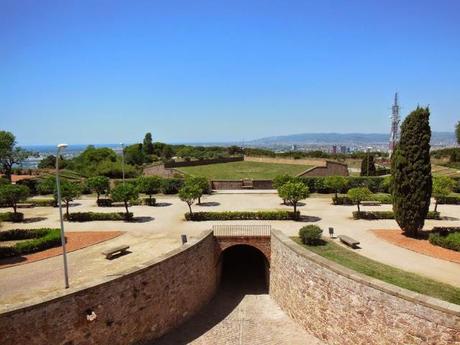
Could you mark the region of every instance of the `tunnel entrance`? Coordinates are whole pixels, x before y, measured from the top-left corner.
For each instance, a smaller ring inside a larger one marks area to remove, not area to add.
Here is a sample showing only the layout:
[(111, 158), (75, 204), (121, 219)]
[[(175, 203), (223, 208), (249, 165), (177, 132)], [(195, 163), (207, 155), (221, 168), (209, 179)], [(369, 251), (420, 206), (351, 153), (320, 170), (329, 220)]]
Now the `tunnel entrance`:
[(247, 245), (235, 245), (224, 250), (221, 255), (221, 289), (227, 290), (231, 290), (240, 294), (264, 294), (268, 293), (269, 272), (269, 264), (263, 253), (254, 247)]

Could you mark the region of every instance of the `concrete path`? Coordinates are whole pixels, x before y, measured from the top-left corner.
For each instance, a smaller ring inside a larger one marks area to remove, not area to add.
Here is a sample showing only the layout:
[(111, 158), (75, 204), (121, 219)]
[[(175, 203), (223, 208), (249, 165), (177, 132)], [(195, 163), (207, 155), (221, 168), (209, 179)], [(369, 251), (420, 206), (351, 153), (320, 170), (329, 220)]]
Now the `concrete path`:
[[(69, 254), (70, 282), (72, 286), (89, 283), (96, 278), (107, 276), (114, 276), (127, 269), (151, 259), (181, 245), (180, 234), (187, 234), (190, 239), (196, 238), (202, 231), (207, 230), (214, 224), (222, 224), (222, 222), (184, 222), (183, 215), (187, 210), (187, 205), (175, 196), (162, 196), (158, 198), (159, 207), (137, 206), (131, 208), (137, 218), (135, 223), (115, 222), (65, 223), (66, 231), (126, 231), (127, 233), (112, 240), (73, 252)], [(326, 230), (330, 226), (334, 227), (337, 234), (347, 234), (360, 241), (362, 249), (356, 250), (361, 254), (390, 265), (460, 287), (460, 265), (413, 252), (391, 244), (375, 236), (369, 229), (397, 229), (397, 223), (392, 220), (368, 221), (364, 220), (355, 221), (351, 219), (351, 212), (357, 208), (353, 206), (331, 206), (329, 197), (315, 195), (305, 201), (305, 205), (300, 207), (302, 215), (308, 216), (306, 222), (280, 221), (231, 221), (224, 224), (270, 224), (290, 236), (297, 235), (300, 227), (309, 224), (317, 224)], [(63, 288), (62, 256), (59, 256), (28, 264), (14, 267), (0, 269), (0, 309), (7, 305), (25, 301)], [(287, 209), (276, 194), (215, 194), (204, 198), (202, 206), (193, 205), (194, 211)], [(57, 208), (38, 207), (22, 210), (28, 220), (33, 222), (16, 224), (4, 222), (1, 230), (20, 228), (59, 227), (59, 217)], [(71, 212), (86, 211), (111, 212), (118, 211), (123, 213), (123, 208), (98, 208), (94, 200), (87, 197), (77, 201), (78, 205), (71, 208)], [(132, 253), (110, 261), (105, 259), (101, 254), (104, 248), (127, 243)], [(460, 206), (448, 205), (439, 205), (442, 215), (460, 218)], [(427, 221), (426, 228), (438, 225), (460, 226), (460, 220), (444, 221)], [(390, 210), (391, 206), (379, 206), (366, 209)], [(7, 211), (1, 208), (0, 212)]]

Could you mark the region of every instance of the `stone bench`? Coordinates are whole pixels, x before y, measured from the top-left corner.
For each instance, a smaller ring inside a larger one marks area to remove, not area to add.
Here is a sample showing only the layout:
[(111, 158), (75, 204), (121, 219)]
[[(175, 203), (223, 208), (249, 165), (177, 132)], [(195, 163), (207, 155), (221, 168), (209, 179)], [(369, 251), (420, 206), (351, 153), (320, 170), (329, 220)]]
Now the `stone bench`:
[(341, 235), (337, 237), (341, 240), (340, 241), (353, 248), (357, 248), (360, 243), (360, 242), (348, 236), (344, 235)]
[(129, 249), (129, 245), (121, 245), (119, 246), (107, 249), (102, 252), (103, 255), (105, 255), (106, 259), (111, 259), (115, 254), (119, 254), (121, 255), (125, 254), (128, 249)]
[(379, 201), (362, 201), (361, 204), (363, 206), (380, 206), (381, 204), (381, 202)]

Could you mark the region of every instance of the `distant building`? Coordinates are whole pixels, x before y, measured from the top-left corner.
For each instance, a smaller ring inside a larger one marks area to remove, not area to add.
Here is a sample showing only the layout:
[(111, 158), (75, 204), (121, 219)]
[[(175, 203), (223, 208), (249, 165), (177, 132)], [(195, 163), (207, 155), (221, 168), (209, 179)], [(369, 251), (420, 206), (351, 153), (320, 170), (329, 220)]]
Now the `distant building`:
[(293, 144), (291, 146), (291, 151), (296, 151), (297, 149), (297, 145)]
[(332, 147), (332, 154), (336, 154), (337, 152), (337, 147), (338, 146), (334, 145)]
[(348, 148), (345, 146), (340, 146), (340, 153), (345, 154), (348, 152)]

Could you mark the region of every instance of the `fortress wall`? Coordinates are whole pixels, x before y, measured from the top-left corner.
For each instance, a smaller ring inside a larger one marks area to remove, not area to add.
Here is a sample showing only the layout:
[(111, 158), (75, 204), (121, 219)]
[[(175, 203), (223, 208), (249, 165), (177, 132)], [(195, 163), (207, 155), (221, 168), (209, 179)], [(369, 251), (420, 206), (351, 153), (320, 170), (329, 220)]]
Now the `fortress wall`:
[(460, 344), (460, 306), (441, 301), (430, 297), (421, 295), (359, 274), (323, 258), (303, 248), (278, 231), (272, 231), (271, 252), (270, 295), (287, 314), (308, 331), (331, 345), (381, 344), (428, 344), (445, 345)]
[[(134, 268), (118, 277), (95, 282), (90, 286), (66, 290), (51, 299), (36, 301), (27, 306), (18, 307), (0, 314), (0, 341), (1, 345), (34, 344), (73, 344), (122, 345), (142, 343), (159, 337), (182, 323), (194, 314), (214, 296), (218, 282), (215, 249), (215, 240), (211, 232), (207, 232), (202, 238), (195, 243), (187, 244), (153, 261)], [(94, 311), (97, 317), (94, 321), (87, 321), (88, 311)]]

